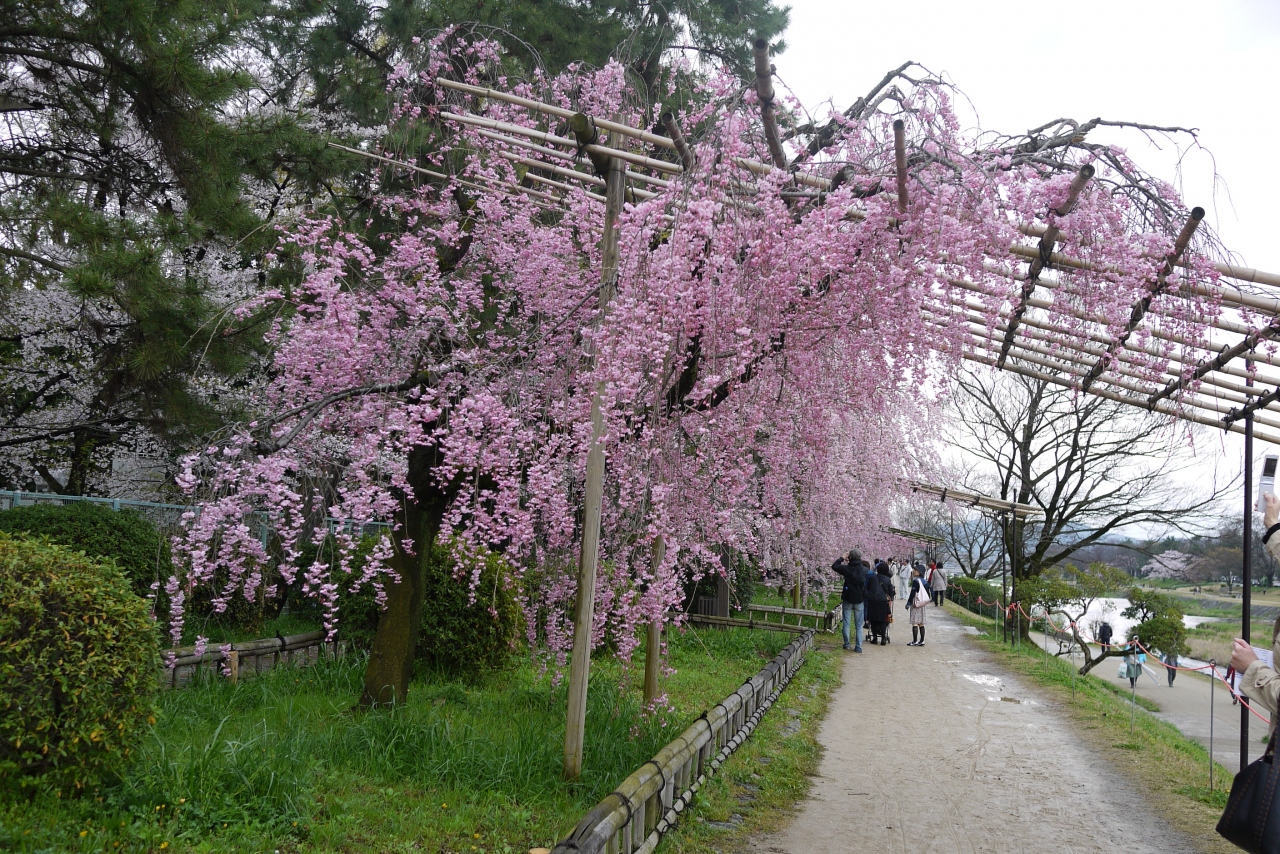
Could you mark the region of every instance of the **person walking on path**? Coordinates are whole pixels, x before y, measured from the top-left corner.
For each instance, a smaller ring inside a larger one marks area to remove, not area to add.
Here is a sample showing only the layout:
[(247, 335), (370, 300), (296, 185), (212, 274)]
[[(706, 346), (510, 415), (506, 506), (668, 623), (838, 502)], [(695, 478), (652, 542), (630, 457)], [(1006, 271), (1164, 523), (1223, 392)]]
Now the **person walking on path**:
[(930, 595), (922, 575), (919, 570), (913, 570), (911, 586), (906, 605), (909, 612), (909, 622), (912, 628), (913, 641), (907, 646), (925, 646), (925, 621), (926, 609), (930, 601)]
[[(843, 649), (863, 653), (862, 645), (865, 593), (866, 589), (865, 574), (860, 553), (857, 549), (851, 549), (847, 555), (836, 560), (831, 568), (843, 578), (842, 599), (842, 621)], [(854, 632), (851, 639), (851, 621), (853, 624)]]
[[(1277, 735), (1277, 714), (1280, 709), (1280, 675), (1274, 667), (1280, 664), (1280, 616), (1273, 626), (1272, 650), (1273, 666), (1267, 666), (1257, 656), (1249, 642), (1239, 638), (1234, 639), (1230, 664), (1241, 675), (1239, 685), (1241, 692), (1247, 697), (1268, 710), (1272, 714), (1267, 743), (1272, 744)], [(1266, 530), (1263, 540), (1264, 547), (1273, 558), (1280, 560), (1280, 498), (1271, 493), (1262, 493), (1265, 504), (1263, 520)]]
[(894, 595), (894, 589), (888, 565), (878, 560), (876, 570), (867, 576), (867, 592), (866, 611), (871, 635), (869, 643), (874, 644), (885, 645), (889, 644), (888, 626), (891, 615), (891, 605)]
[(1168, 687), (1172, 688), (1177, 672), (1179, 661), (1177, 654), (1174, 652), (1168, 652), (1163, 657), (1163, 663), (1165, 664), (1167, 673)]
[(1136, 683), (1142, 672), (1142, 668), (1137, 643), (1135, 639), (1131, 639), (1129, 642), (1128, 650), (1123, 660), (1123, 673), (1125, 677), (1129, 679), (1132, 689), (1136, 688)]
[(933, 600), (935, 607), (941, 607), (947, 586), (947, 576), (941, 564), (935, 564), (929, 579), (929, 587), (932, 592)]
[(1105, 621), (1101, 623), (1098, 632), (1098, 639), (1103, 653), (1109, 652), (1111, 646), (1111, 641), (1113, 634), (1113, 630), (1109, 623)]

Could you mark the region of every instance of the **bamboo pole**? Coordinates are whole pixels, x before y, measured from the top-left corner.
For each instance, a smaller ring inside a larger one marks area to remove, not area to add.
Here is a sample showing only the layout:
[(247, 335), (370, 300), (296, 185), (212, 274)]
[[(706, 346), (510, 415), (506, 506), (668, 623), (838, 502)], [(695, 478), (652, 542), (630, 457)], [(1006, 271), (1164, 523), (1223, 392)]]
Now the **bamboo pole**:
[[(1032, 295), (1041, 272), (1047, 260), (1051, 255), (1060, 232), (1055, 220), (1050, 222), (1040, 240), (1036, 258), (1032, 260), (1021, 289), (1021, 297), (1012, 314), (1010, 323), (1005, 335), (1004, 342), (998, 362), (1001, 367), (1016, 334), (1017, 325), (1026, 309), (1026, 302)], [(1086, 164), (1080, 168), (1068, 189), (1067, 199), (1053, 212), (1058, 216), (1065, 216), (1073, 210), (1081, 193), (1094, 173), (1094, 166)]]
[[(443, 111), (440, 118), (466, 125), (523, 136), (552, 145), (561, 145), (577, 149), (576, 143), (564, 137), (514, 124), (471, 115)], [(672, 174), (679, 174), (684, 170), (677, 164), (657, 160), (620, 149), (611, 149), (604, 146), (593, 144), (585, 148), (587, 153), (615, 157), (642, 167)]]
[[(1100, 315), (1087, 313), (1073, 306), (1057, 301), (1040, 300), (1033, 297), (1027, 301), (1029, 306), (1096, 324), (1105, 329), (1111, 325), (1108, 319)], [(1219, 348), (1203, 341), (1199, 341), (1155, 327), (1148, 327), (1152, 337), (1215, 354)], [(1003, 292), (993, 291), (980, 284), (960, 279), (947, 278), (947, 284), (1000, 300), (1006, 299)], [(1211, 318), (1207, 323), (1208, 327), (1233, 334), (1246, 335), (1253, 331), (1249, 327), (1219, 318)], [(1273, 367), (1280, 367), (1280, 357), (1256, 352), (1252, 358)], [(1049, 284), (1042, 278), (1038, 284), (1071, 295), (1077, 292), (1059, 283)], [(1001, 276), (1012, 277), (1008, 271), (992, 264), (983, 266), (985, 271)], [(1126, 340), (1124, 347), (1132, 349), (1132, 345)], [(1244, 372), (1232, 371), (1239, 376), (1245, 376)], [(1112, 340), (1108, 334), (1107, 343)]]
[(907, 172), (907, 161), (905, 147), (905, 125), (903, 119), (898, 119), (893, 122), (896, 178), (898, 202), (898, 211), (900, 216), (905, 215), (908, 207)]
[[(591, 635), (599, 545), (605, 466), (603, 439), (605, 431), (603, 409), (604, 384), (598, 380), (593, 391), (591, 412), (592, 426), (586, 466), (583, 529), (577, 589), (577, 604), (571, 657), (563, 770), (566, 780), (576, 780), (581, 774), (591, 647)], [(624, 168), (618, 160), (611, 160), (606, 178), (607, 187), (602, 246), (601, 285), (598, 300), (597, 323), (601, 322), (614, 294), (620, 261), (620, 252), (617, 219), (622, 210), (624, 195)]]
[[(1105, 345), (1100, 347), (1086, 343), (1070, 343), (1070, 339), (1079, 339), (1079, 332), (1063, 330), (1024, 315), (1022, 335), (1053, 345), (1072, 348), (1089, 355), (1101, 355), (1110, 339), (1095, 333), (1088, 333), (1084, 336), (1090, 341)], [(1121, 361), (1131, 364), (1140, 364), (1136, 352), (1144, 352), (1157, 358), (1166, 360), (1170, 363), (1164, 370), (1164, 374), (1177, 378), (1183, 377), (1187, 372), (1186, 368), (1195, 363), (1187, 363), (1174, 356), (1167, 355), (1147, 345), (1135, 350), (1130, 344), (1118, 354)], [(1222, 376), (1207, 374), (1200, 381), (1222, 390), (1223, 395), (1238, 402), (1246, 402), (1249, 398), (1258, 396), (1259, 390), (1227, 380)], [(985, 328), (987, 319), (985, 315), (953, 299), (952, 304), (967, 309), (965, 319), (968, 323)], [(1007, 327), (1006, 322), (999, 322), (993, 328), (1003, 332)], [(1233, 368), (1243, 377), (1245, 372)]]
[[(1167, 258), (1152, 287), (1131, 309), (1131, 315), (1123, 332), (1118, 336), (1109, 350), (1113, 351), (1124, 343), (1137, 327), (1149, 309), (1152, 299), (1163, 291), (1167, 278), (1177, 260), (1181, 257), (1204, 215), (1204, 208), (1195, 207), (1175, 242), (1173, 250)], [(1083, 380), (1081, 386), (1082, 390), (1087, 391), (1089, 387), (1108, 366), (1109, 356), (1100, 358)]]
[[(1068, 366), (1083, 368), (1085, 364), (1077, 360), (1060, 358), (1053, 350), (1025, 341), (1014, 345), (1019, 352), (1013, 353), (1015, 357), (1077, 377), (1082, 375), (1068, 370)], [(1187, 394), (1178, 399), (1174, 405), (1191, 407), (1220, 415), (1226, 415), (1235, 411), (1231, 406), (1217, 403), (1213, 398)], [(1149, 395), (1149, 388), (1138, 383), (1150, 381), (1137, 372), (1121, 367), (1112, 367), (1113, 371), (1123, 377), (1127, 377), (1138, 382), (1117, 378), (1106, 380), (1112, 385), (1142, 396)], [(987, 350), (994, 351), (994, 340), (970, 329), (970, 335)], [(1256, 415), (1260, 423), (1280, 429), (1280, 416)], [(1148, 407), (1144, 402), (1132, 399), (1125, 401), (1133, 405), (1146, 408), (1150, 411), (1154, 409), (1154, 405)]]
[(757, 38), (753, 44), (753, 54), (755, 74), (755, 86), (760, 106), (765, 138), (774, 166), (780, 169), (786, 169), (787, 159), (779, 137), (775, 112), (775, 94), (772, 82), (773, 68), (769, 60), (767, 39)]
[[(564, 118), (570, 118), (576, 111), (567, 109), (493, 89), (460, 83), (437, 77), (436, 83), (447, 88), (467, 92), (474, 95), (514, 104), (536, 111)], [(672, 140), (622, 123), (598, 118), (593, 120), (598, 127), (652, 145), (669, 149), (676, 149)]]
[(674, 113), (665, 110), (660, 117), (664, 127), (670, 137), (674, 148), (680, 156), (682, 167), (687, 172), (692, 170), (696, 164), (696, 157), (687, 144), (682, 133)]
[(1232, 347), (1225, 350), (1210, 362), (1197, 368), (1188, 375), (1168, 384), (1149, 398), (1148, 403), (1150, 407), (1160, 400), (1168, 397), (1182, 389), (1188, 384), (1203, 378), (1208, 374), (1225, 366), (1227, 362), (1243, 354), (1254, 347), (1261, 340), (1273, 337), (1280, 329), (1276, 324), (1278, 319), (1274, 319), (1270, 325), (1254, 332)]
[[(661, 636), (663, 625), (663, 617), (658, 617), (649, 621), (647, 625), (647, 637), (643, 694), (646, 706), (655, 701), (660, 694), (659, 680), (661, 656)], [(653, 544), (651, 565), (655, 576), (658, 569), (665, 559), (666, 544), (664, 536), (658, 535)]]
[[(1159, 402), (1154, 411), (1179, 419), (1244, 435), (1245, 429), (1243, 425), (1228, 422), (1192, 411), (1179, 411), (1166, 407), (1165, 402)], [(1008, 370), (1068, 388), (1076, 388), (1072, 382), (1062, 377), (1014, 365), (1008, 365), (1003, 370)], [(1088, 393), (1140, 408), (1142, 403), (1119, 393), (1093, 387)], [(967, 352), (964, 358), (994, 367), (994, 359)], [(1260, 433), (1255, 430), (1255, 435), (1274, 444), (1280, 444), (1280, 433)], [(1104, 377), (1103, 384), (1108, 382)]]

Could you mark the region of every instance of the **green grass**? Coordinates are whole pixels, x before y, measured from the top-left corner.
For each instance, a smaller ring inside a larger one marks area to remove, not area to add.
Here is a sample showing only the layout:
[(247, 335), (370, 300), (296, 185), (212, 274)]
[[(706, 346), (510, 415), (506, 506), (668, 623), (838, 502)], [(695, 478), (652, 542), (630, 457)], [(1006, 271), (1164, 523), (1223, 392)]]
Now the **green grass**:
[[(278, 635), (287, 636), (314, 631), (322, 628), (321, 623), (311, 616), (302, 616), (285, 613), (263, 622), (255, 628), (233, 625), (225, 625), (210, 618), (190, 618), (184, 625), (184, 645), (194, 645), (197, 635), (203, 634), (211, 645), (240, 642), (274, 637)], [(163, 634), (162, 645), (167, 647), (170, 642), (167, 631)]]
[[(1215, 762), (1213, 790), (1208, 789), (1209, 757), (1207, 750), (1197, 742), (1182, 735), (1176, 727), (1141, 711), (1133, 719), (1133, 728), (1130, 734), (1131, 707), (1129, 692), (1102, 679), (1074, 676), (1071, 662), (1045, 653), (1039, 646), (1024, 643), (1015, 648), (1001, 642), (998, 624), (949, 603), (947, 608), (965, 623), (985, 630), (974, 640), (995, 656), (999, 663), (1050, 691), (1076, 721), (1086, 739), (1093, 742), (1149, 799), (1149, 804), (1182, 830), (1206, 841), (1206, 851), (1235, 851), (1209, 834), (1225, 801), (1233, 775)], [(1141, 696), (1137, 705), (1144, 706)]]
[[(61, 801), (45, 793), (30, 801), (0, 801), (0, 850), (43, 852), (85, 851), (320, 852), (429, 850), (483, 854), (519, 852), (560, 840), (586, 811), (707, 708), (731, 692), (793, 639), (788, 633), (690, 629), (670, 635), (668, 663), (678, 671), (663, 680), (673, 707), (647, 716), (641, 708), (642, 650), (629, 669), (606, 656), (593, 663), (583, 777), (571, 786), (560, 781), (566, 690), (528, 658), (476, 682), (427, 676), (414, 681), (408, 702), (395, 710), (361, 714), (349, 710), (360, 689), (362, 661), (327, 662), (301, 670), (284, 669), (235, 685), (213, 680), (162, 695), (158, 720), (120, 779), (83, 798)], [(803, 732), (770, 768), (781, 775), (760, 807), (798, 796), (818, 748)], [(824, 671), (807, 663), (792, 687), (810, 685)], [(778, 726), (781, 715), (770, 712), (763, 727)]]

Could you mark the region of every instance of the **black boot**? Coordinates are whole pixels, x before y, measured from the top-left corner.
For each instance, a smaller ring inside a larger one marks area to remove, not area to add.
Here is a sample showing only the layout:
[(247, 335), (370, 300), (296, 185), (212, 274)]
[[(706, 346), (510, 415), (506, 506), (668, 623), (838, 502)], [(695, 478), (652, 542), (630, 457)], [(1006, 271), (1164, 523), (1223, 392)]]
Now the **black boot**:
[(920, 640), (917, 646), (921, 646), (925, 645), (925, 639), (926, 627), (921, 625), (920, 630)]

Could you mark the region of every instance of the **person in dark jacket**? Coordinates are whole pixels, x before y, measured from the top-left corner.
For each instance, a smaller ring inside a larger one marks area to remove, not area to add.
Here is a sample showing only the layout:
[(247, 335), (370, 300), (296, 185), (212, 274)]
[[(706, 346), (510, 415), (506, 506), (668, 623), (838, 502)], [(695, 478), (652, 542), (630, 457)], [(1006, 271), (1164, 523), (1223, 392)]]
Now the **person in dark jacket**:
[(866, 612), (871, 634), (870, 644), (889, 645), (888, 627), (895, 590), (890, 568), (884, 561), (877, 561), (877, 570), (867, 576)]
[(1111, 642), (1113, 635), (1113, 630), (1109, 623), (1104, 621), (1099, 628), (1098, 633), (1098, 639), (1103, 653), (1109, 652), (1111, 646)]
[[(844, 579), (842, 591), (842, 631), (845, 651), (852, 649), (855, 653), (862, 653), (862, 643), (865, 596), (866, 585), (860, 552), (856, 549), (851, 549), (847, 555), (836, 560), (831, 568)], [(854, 632), (851, 645), (851, 621), (853, 624)]]

